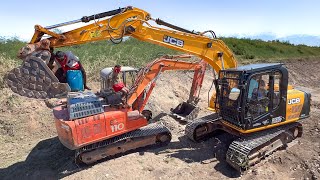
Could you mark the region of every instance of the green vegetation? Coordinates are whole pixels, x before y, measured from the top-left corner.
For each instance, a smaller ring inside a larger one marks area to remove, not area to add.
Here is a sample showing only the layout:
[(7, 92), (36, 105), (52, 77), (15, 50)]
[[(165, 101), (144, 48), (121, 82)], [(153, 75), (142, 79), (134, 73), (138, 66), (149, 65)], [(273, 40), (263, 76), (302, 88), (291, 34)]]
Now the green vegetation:
[[(126, 65), (138, 67), (142, 67), (147, 63), (162, 55), (167, 54), (178, 54), (179, 52), (166, 48), (156, 45), (145, 42), (142, 42), (135, 39), (130, 39), (118, 44), (114, 44), (109, 41), (102, 41), (68, 47), (66, 47), (55, 49), (55, 51), (59, 50), (64, 51), (71, 51), (80, 58), (81, 61), (84, 65), (89, 77), (94, 78), (99, 78), (100, 69), (106, 67), (113, 66), (116, 64)], [(3, 71), (10, 70), (8, 63), (17, 65), (22, 62), (16, 57), (19, 49), (24, 46), (25, 46), (26, 42), (22, 42), (14, 38), (12, 39), (0, 39), (0, 58), (0, 66)], [(2, 75), (1, 70), (0, 71), (0, 75)], [(1, 79), (0, 82), (1, 85)]]
[(112, 66), (116, 63), (125, 65), (136, 66), (142, 66), (160, 56), (166, 54), (177, 54), (178, 52), (173, 50), (156, 45), (145, 42), (142, 42), (135, 39), (130, 39), (118, 44), (114, 44), (109, 41), (103, 41), (90, 43), (88, 44), (78, 45), (71, 47), (66, 47), (58, 49), (64, 51), (70, 50), (71, 51), (80, 58), (82, 62), (89, 63), (95, 63), (100, 64), (104, 66)]
[[(129, 65), (143, 65), (161, 54), (177, 54), (179, 52), (152, 44), (131, 38), (119, 44), (114, 44), (109, 41), (103, 41), (61, 48), (57, 50), (70, 50), (80, 57), (83, 62), (90, 63), (103, 63), (106, 65), (112, 65), (114, 62)], [(258, 60), (265, 59), (281, 59), (300, 58), (314, 56), (320, 56), (320, 47), (311, 47), (303, 45), (293, 45), (287, 42), (273, 41), (266, 42), (261, 40), (254, 40), (242, 38), (243, 39), (231, 38), (221, 38), (234, 53), (240, 61), (248, 59)], [(20, 41), (16, 38), (6, 39), (0, 38), (0, 54), (4, 54), (7, 58), (16, 59), (16, 55), (19, 49), (27, 43)]]
[(299, 58), (320, 56), (320, 47), (311, 47), (304, 45), (293, 45), (288, 42), (272, 41), (267, 42), (260, 40), (243, 39), (231, 38), (221, 38), (231, 49), (240, 60), (273, 60), (277, 61), (283, 59), (294, 59)]
[[(130, 39), (118, 44), (114, 44), (109, 41), (104, 41), (96, 42), (70, 47), (66, 47), (58, 49), (64, 51), (71, 51), (80, 58), (81, 61), (84, 65), (88, 74), (91, 78), (95, 77), (95, 78), (99, 77), (100, 69), (107, 67), (111, 67), (117, 64), (126, 65), (136, 67), (143, 67), (149, 62), (165, 54), (177, 54), (178, 52), (173, 50), (156, 45), (145, 42), (142, 42), (135, 39)], [(93, 80), (98, 80), (96, 79), (90, 79)]]
[[(131, 38), (119, 44), (114, 44), (109, 41), (102, 41), (56, 49), (65, 51), (69, 50), (79, 57), (85, 66), (89, 74), (93, 77), (98, 77), (99, 69), (117, 64), (141, 67), (142, 66), (163, 54), (178, 54), (179, 52), (156, 45), (155, 45)], [(234, 38), (222, 38), (222, 39), (236, 55), (238, 61), (245, 63), (247, 62), (264, 61), (278, 61), (282, 59), (290, 59), (312, 57), (320, 57), (320, 47), (311, 47), (303, 45), (293, 45), (287, 42), (281, 42), (277, 41), (265, 42), (261, 40), (240, 39)], [(17, 66), (21, 61), (16, 58), (18, 50), (26, 44), (26, 42), (22, 42), (15, 38), (9, 39), (0, 38), (0, 64), (0, 65), (4, 72), (7, 68)]]
[(18, 61), (18, 59), (16, 58), (18, 51), (21, 47), (25, 46), (26, 43), (21, 41), (14, 37), (14, 38), (7, 39), (3, 38), (0, 37), (0, 54), (2, 58), (0, 58), (0, 65), (2, 65), (5, 63), (9, 63), (9, 62), (4, 62), (5, 59), (10, 59), (17, 63)]

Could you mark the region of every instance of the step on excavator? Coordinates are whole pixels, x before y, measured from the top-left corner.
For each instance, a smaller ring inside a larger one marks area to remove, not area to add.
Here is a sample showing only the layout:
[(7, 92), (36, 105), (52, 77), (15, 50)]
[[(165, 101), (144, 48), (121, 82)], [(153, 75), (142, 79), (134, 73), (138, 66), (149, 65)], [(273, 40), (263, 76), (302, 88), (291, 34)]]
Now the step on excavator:
[[(45, 27), (36, 25), (34, 34), (28, 48), (22, 51), (21, 55), (28, 54), (32, 46), (42, 41), (47, 40), (52, 48), (75, 45), (102, 40), (109, 40), (115, 43), (121, 43), (124, 37), (130, 37), (194, 55), (206, 62), (213, 70), (215, 74), (213, 82), (215, 90), (208, 103), (208, 109), (212, 111), (210, 115), (199, 118), (193, 117), (186, 126), (185, 132), (187, 137), (196, 142), (202, 141), (223, 132), (234, 136), (233, 140), (225, 154), (226, 161), (233, 167), (239, 171), (245, 170), (279, 149), (284, 148), (295, 139), (302, 136), (303, 129), (300, 121), (310, 116), (310, 108), (311, 94), (294, 88), (288, 84), (288, 71), (283, 63), (253, 64), (238, 67), (233, 53), (222, 40), (218, 39), (212, 30), (201, 32), (192, 31), (182, 28), (159, 19), (155, 19), (146, 11), (129, 6), (127, 7), (89, 16), (85, 16), (80, 19)], [(129, 114), (137, 110), (142, 114), (141, 108), (137, 108), (139, 103), (134, 103), (129, 98), (128, 103), (133, 109), (115, 110), (107, 106), (108, 111), (114, 115), (106, 115), (106, 110), (99, 110), (100, 114), (81, 119), (70, 120), (66, 110), (58, 109), (54, 110), (65, 113), (55, 113), (58, 133), (61, 142), (71, 149), (78, 149), (79, 155), (84, 162), (96, 161), (96, 155), (107, 156), (109, 151), (123, 150), (128, 139), (138, 147), (140, 142), (168, 142), (171, 134), (163, 127), (153, 124), (151, 129), (147, 125), (146, 120), (136, 121), (140, 129), (125, 123), (119, 126), (120, 122), (129, 122)], [(7, 83), (12, 90), (24, 96), (36, 98), (47, 98), (60, 96), (68, 91), (68, 86), (57, 81), (44, 62), (34, 57), (26, 57), (21, 67), (13, 69), (9, 74)], [(86, 22), (94, 21), (94, 23), (60, 34), (55, 33), (50, 29), (81, 22)], [(139, 131), (146, 131), (147, 137), (152, 137), (150, 141), (140, 137)], [(106, 134), (122, 128), (126, 131), (118, 131), (109, 139)], [(130, 97), (135, 101), (143, 93), (133, 93)], [(77, 138), (71, 134), (73, 128), (77, 129)], [(46, 40), (42, 38), (44, 34), (51, 35)], [(118, 142), (124, 143), (121, 147), (117, 145), (111, 146)], [(108, 147), (102, 151), (98, 150), (101, 146)], [(151, 21), (160, 26), (151, 26)], [(177, 113), (184, 108), (178, 108)], [(68, 144), (75, 145), (71, 148)]]

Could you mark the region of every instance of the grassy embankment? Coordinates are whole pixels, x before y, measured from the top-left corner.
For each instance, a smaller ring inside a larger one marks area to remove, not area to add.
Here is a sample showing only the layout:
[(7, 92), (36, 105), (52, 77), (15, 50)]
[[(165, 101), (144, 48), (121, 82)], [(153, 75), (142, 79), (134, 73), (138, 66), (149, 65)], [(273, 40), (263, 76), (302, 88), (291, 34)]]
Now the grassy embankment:
[[(136, 66), (140, 67), (151, 61), (162, 54), (178, 54), (179, 52), (173, 50), (148, 43), (139, 41), (135, 39), (130, 39), (120, 44), (116, 45), (108, 41), (103, 41), (70, 47), (61, 48), (58, 50), (70, 50), (80, 58), (87, 70), (90, 77), (98, 78), (100, 69), (117, 64)], [(239, 62), (247, 63), (249, 62), (253, 63), (257, 61), (279, 61), (284, 59), (308, 58), (313, 57), (320, 57), (320, 47), (310, 47), (302, 45), (295, 46), (286, 42), (273, 41), (271, 42), (266, 42), (259, 40), (228, 38), (221, 38), (235, 54)], [(18, 64), (22, 62), (16, 58), (17, 50), (26, 44), (25, 43), (15, 39), (0, 39), (0, 76), (3, 76), (5, 72)], [(2, 77), (0, 81), (0, 87), (1, 86)]]

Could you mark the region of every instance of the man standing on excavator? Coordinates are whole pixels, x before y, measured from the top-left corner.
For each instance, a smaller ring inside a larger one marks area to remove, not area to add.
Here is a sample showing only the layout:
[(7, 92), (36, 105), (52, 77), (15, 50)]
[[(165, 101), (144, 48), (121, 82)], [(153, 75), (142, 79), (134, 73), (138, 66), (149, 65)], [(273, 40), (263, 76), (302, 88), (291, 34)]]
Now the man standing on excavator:
[(55, 55), (55, 59), (57, 60), (59, 68), (57, 70), (55, 74), (59, 81), (63, 83), (66, 83), (66, 75), (68, 70), (79, 70), (81, 71), (83, 76), (84, 88), (90, 90), (92, 90), (87, 86), (86, 81), (86, 73), (81, 63), (80, 62), (78, 57), (73, 54), (72, 53), (71, 51), (63, 52), (61, 51), (57, 51)]

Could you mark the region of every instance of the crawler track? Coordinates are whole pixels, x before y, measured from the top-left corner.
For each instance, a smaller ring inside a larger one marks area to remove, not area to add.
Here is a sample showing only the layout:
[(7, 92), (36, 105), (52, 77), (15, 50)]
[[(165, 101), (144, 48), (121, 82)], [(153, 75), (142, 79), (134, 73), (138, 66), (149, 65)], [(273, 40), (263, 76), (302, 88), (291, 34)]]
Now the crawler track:
[(187, 124), (185, 131), (186, 136), (192, 140), (197, 142), (213, 137), (215, 132), (220, 129), (230, 134), (240, 137), (233, 141), (230, 145), (226, 153), (226, 160), (229, 164), (240, 172), (241, 172), (247, 169), (260, 161), (277, 150), (288, 146), (286, 145), (296, 138), (302, 136), (302, 125), (299, 123), (292, 123), (287, 125), (283, 125), (278, 127), (247, 135), (238, 134), (230, 128), (226, 128), (223, 124), (220, 123), (221, 118), (215, 114), (212, 114), (195, 120)]
[(302, 133), (302, 127), (300, 123), (291, 123), (293, 124), (286, 125), (256, 133), (247, 137), (241, 138), (232, 142), (232, 144), (230, 145), (226, 155), (226, 161), (232, 166), (240, 172), (247, 169), (251, 166), (257, 163), (280, 148), (286, 147), (288, 143), (289, 143), (297, 137), (301, 137)]
[(81, 148), (76, 151), (76, 160), (82, 162), (86, 164), (91, 164), (97, 161), (105, 158), (109, 158), (119, 154), (128, 152), (135, 149), (152, 145), (167, 145), (171, 140), (171, 134), (169, 130), (164, 126), (160, 124), (151, 124), (137, 130), (108, 139), (104, 141), (85, 146)]
[(208, 128), (207, 124), (212, 123), (221, 119), (218, 115), (219, 114), (213, 114), (200, 118), (196, 119), (190, 122), (186, 125), (185, 132), (186, 136), (190, 139), (196, 142), (210, 138), (213, 132)]

